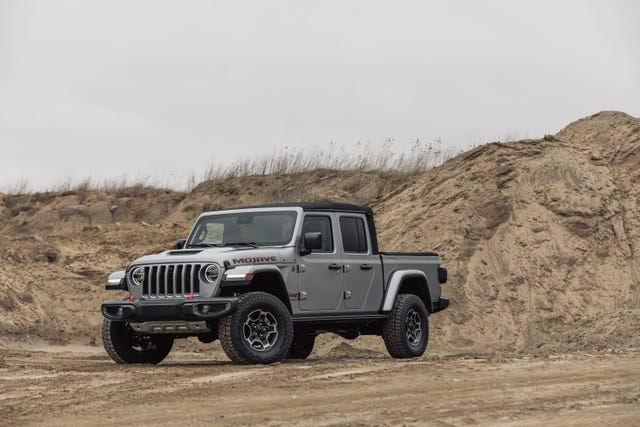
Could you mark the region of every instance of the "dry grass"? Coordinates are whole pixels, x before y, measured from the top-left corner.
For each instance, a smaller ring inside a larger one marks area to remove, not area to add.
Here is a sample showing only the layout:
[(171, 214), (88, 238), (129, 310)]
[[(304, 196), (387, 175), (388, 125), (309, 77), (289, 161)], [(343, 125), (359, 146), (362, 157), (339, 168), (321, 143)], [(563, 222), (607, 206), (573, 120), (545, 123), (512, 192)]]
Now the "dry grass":
[(69, 178), (51, 184), (43, 190), (37, 190), (32, 187), (26, 178), (22, 178), (14, 183), (10, 184), (0, 185), (0, 193), (18, 196), (29, 196), (39, 194), (74, 195), (78, 195), (78, 203), (83, 204), (91, 191), (98, 191), (119, 197), (135, 197), (155, 192), (168, 191), (171, 189), (177, 189), (184, 186), (173, 183), (163, 183), (146, 175), (138, 175), (134, 177), (126, 176), (114, 179), (105, 179), (101, 181), (88, 177), (77, 180), (73, 180)]
[(322, 147), (316, 146), (309, 150), (299, 149), (292, 147), (285, 147), (270, 154), (246, 159), (242, 158), (227, 165), (211, 164), (204, 173), (203, 180), (249, 176), (276, 175), (292, 174), (322, 169), (342, 171), (381, 172), (389, 172), (401, 175), (409, 175), (422, 173), (442, 163), (455, 155), (458, 151), (445, 148), (442, 141), (439, 137), (435, 141), (426, 143), (418, 139), (411, 143), (409, 152), (402, 152), (394, 150), (394, 141), (389, 139), (380, 147), (376, 147), (369, 143), (357, 143), (353, 145), (338, 146), (335, 142)]
[[(396, 150), (394, 141), (389, 139), (381, 146), (375, 146), (370, 143), (361, 143), (339, 146), (334, 143), (323, 146), (316, 146), (309, 150), (285, 147), (270, 154), (239, 159), (227, 164), (210, 164), (201, 174), (193, 173), (183, 182), (177, 182), (176, 177), (167, 178), (163, 181), (145, 174), (127, 175), (112, 179), (96, 180), (90, 177), (74, 180), (70, 178), (51, 184), (43, 193), (70, 194), (78, 195), (79, 203), (83, 203), (90, 191), (101, 191), (121, 197), (133, 197), (170, 189), (191, 191), (200, 181), (251, 176), (282, 175), (299, 173), (322, 169), (341, 171), (377, 172), (390, 173), (401, 176), (419, 174), (441, 164), (461, 151), (444, 147), (443, 141), (439, 138), (431, 142), (424, 142), (419, 139), (411, 142), (409, 151), (405, 152)], [(0, 186), (0, 192), (15, 195), (27, 195), (36, 193), (26, 178), (22, 178), (14, 183)]]
[(5, 188), (0, 189), (0, 192), (3, 192), (7, 194), (18, 195), (24, 195), (29, 194), (32, 192), (30, 188), (28, 180), (25, 178), (21, 178), (16, 181), (2, 186)]

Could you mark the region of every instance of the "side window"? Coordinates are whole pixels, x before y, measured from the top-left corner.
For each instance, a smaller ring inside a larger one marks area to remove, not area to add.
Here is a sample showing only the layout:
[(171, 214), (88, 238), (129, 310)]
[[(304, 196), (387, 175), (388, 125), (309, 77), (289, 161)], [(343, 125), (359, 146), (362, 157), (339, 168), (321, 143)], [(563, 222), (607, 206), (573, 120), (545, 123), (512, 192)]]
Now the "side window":
[(340, 219), (340, 224), (341, 234), (344, 250), (345, 252), (358, 253), (368, 253), (368, 248), (365, 228), (363, 218), (355, 217), (350, 217), (342, 216)]
[(331, 223), (330, 217), (326, 216), (320, 216), (310, 215), (305, 217), (303, 225), (303, 234), (310, 232), (318, 232), (322, 233), (322, 249), (314, 252), (326, 252), (328, 253), (333, 252), (334, 247)]

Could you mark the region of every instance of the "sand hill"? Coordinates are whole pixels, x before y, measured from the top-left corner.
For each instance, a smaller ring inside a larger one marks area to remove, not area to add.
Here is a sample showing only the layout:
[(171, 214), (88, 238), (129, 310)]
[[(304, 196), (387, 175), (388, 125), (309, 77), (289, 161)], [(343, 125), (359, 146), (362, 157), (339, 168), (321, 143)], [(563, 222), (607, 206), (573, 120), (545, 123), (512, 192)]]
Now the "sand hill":
[(249, 204), (303, 200), (347, 201), (371, 205), (376, 214), (382, 250), (437, 250), (451, 273), (444, 293), (453, 300), (450, 309), (433, 317), (431, 349), (447, 352), (497, 353), (566, 351), (638, 347), (640, 324), (640, 226), (640, 120), (619, 112), (602, 112), (570, 124), (556, 135), (537, 140), (486, 144), (454, 158), (421, 176), (400, 177), (390, 174), (320, 171), (284, 176), (261, 176), (203, 182), (190, 193), (131, 188), (109, 193), (84, 190), (62, 194), (0, 195), (0, 344), (36, 338), (56, 343), (99, 343), (100, 302), (115, 295), (102, 289), (109, 272), (123, 267), (136, 256), (167, 249), (176, 238), (184, 237), (200, 211)]

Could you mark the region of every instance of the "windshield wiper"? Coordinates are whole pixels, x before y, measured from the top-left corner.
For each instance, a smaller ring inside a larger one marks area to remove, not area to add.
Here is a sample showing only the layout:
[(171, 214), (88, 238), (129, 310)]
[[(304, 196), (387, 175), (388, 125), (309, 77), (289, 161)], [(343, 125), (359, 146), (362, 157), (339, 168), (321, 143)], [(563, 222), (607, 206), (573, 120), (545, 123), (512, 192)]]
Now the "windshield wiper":
[(216, 247), (220, 247), (224, 246), (222, 244), (204, 243), (194, 243), (196, 244), (191, 244), (186, 247), (191, 248), (197, 248)]
[(224, 245), (227, 246), (249, 246), (254, 248), (258, 248), (258, 246), (256, 242), (241, 241), (242, 242), (225, 242)]

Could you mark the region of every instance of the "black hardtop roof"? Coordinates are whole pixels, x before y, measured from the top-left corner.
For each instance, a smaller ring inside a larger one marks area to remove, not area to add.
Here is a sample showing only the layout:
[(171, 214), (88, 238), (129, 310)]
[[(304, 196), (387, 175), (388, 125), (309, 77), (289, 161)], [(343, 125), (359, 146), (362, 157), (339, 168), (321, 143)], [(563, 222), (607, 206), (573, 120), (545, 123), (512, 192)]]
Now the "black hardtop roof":
[[(270, 204), (249, 206), (233, 208), (234, 209), (251, 209), (262, 208), (285, 207), (299, 207), (306, 211), (321, 211), (340, 212), (361, 213), (370, 216), (374, 216), (370, 207), (346, 203), (324, 202), (298, 202), (296, 203), (290, 203)], [(225, 210), (233, 210), (231, 209), (222, 209)]]

